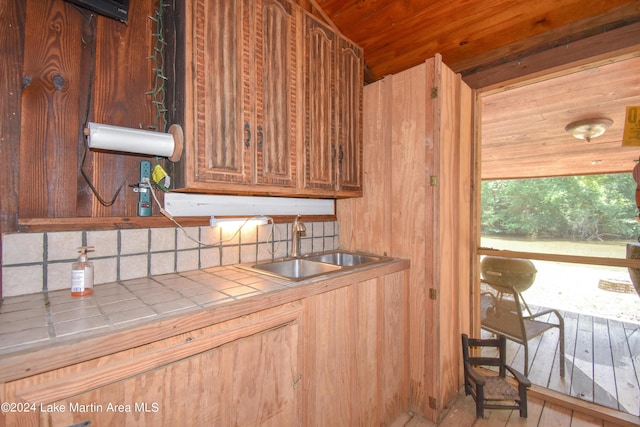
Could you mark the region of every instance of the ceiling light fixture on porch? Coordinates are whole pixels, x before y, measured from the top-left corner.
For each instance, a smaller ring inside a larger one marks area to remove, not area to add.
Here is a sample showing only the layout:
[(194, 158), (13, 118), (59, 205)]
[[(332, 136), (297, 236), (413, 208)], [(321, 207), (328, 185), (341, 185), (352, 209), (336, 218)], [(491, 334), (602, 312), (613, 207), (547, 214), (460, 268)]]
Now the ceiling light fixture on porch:
[(611, 119), (605, 118), (592, 118), (590, 119), (580, 120), (568, 124), (565, 128), (566, 131), (578, 139), (586, 140), (588, 143), (592, 139), (600, 136), (604, 134), (607, 128), (611, 126), (613, 122)]

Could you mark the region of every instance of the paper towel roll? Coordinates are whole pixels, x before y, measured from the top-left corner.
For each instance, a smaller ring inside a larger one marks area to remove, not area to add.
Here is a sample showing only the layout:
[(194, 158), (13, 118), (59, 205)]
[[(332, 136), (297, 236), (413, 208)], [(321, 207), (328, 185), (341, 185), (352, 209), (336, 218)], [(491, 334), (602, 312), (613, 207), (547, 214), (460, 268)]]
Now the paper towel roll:
[(163, 157), (167, 157), (174, 162), (180, 159), (182, 151), (182, 129), (177, 125), (172, 125), (167, 133), (143, 130), (89, 122), (88, 127), (85, 131), (88, 139), (89, 148), (151, 155)]

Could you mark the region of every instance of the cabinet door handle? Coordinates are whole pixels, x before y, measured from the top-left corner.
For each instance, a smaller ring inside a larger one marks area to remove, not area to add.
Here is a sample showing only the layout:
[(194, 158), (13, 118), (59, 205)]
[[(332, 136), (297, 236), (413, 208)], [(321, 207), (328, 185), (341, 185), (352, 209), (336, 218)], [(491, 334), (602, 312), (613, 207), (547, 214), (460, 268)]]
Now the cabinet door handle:
[(344, 153), (342, 145), (339, 146), (339, 150), (338, 159), (339, 163), (342, 163), (344, 157)]
[(258, 125), (257, 129), (258, 133), (258, 137), (257, 146), (258, 150), (262, 150), (263, 142), (263, 129), (261, 125)]
[(250, 127), (249, 123), (245, 123), (244, 128), (246, 135), (246, 137), (244, 141), (245, 148), (249, 148), (250, 146), (251, 134)]

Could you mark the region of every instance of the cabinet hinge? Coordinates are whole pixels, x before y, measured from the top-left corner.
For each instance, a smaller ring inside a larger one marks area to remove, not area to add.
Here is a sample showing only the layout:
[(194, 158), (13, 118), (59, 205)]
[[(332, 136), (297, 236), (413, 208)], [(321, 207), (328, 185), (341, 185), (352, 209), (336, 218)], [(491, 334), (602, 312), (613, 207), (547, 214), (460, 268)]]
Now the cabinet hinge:
[(436, 410), (437, 408), (437, 402), (436, 398), (430, 396), (429, 399), (429, 407), (432, 409)]
[(438, 176), (433, 175), (431, 176), (430, 177), (430, 186), (437, 186), (438, 184)]
[(431, 99), (434, 99), (438, 97), (438, 87), (435, 87), (431, 88)]
[(433, 300), (436, 300), (437, 298), (437, 289), (431, 288), (429, 290), (429, 298)]

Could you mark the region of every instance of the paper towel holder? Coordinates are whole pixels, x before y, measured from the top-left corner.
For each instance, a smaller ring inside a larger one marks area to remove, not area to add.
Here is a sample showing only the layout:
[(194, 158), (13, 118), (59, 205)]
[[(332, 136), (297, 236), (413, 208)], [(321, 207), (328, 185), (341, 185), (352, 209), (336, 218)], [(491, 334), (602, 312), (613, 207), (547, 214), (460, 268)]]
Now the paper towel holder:
[(172, 162), (176, 162), (180, 161), (184, 147), (184, 135), (182, 127), (178, 124), (172, 124), (169, 128), (167, 133), (114, 126), (110, 125), (88, 122), (84, 130), (84, 134), (87, 139), (89, 148), (100, 149), (111, 151), (167, 157)]
[(178, 124), (173, 124), (169, 126), (168, 133), (172, 135), (174, 140), (174, 151), (172, 155), (168, 159), (172, 162), (176, 162), (180, 161), (183, 152), (184, 144), (184, 135), (182, 127)]

